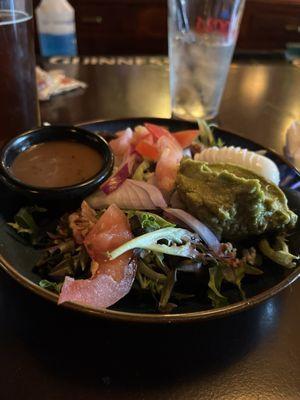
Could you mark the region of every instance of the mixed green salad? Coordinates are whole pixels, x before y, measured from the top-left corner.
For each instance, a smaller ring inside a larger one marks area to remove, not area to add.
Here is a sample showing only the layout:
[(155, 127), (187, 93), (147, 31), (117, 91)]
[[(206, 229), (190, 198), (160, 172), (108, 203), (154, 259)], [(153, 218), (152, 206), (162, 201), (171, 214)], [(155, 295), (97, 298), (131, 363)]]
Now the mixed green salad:
[[(33, 269), (41, 277), (40, 286), (59, 294), (59, 303), (72, 302), (97, 309), (110, 307), (126, 296), (133, 296), (140, 301), (145, 295), (159, 312), (172, 312), (179, 305), (195, 297), (206, 297), (213, 307), (221, 307), (248, 296), (243, 283), (247, 276), (260, 280), (263, 273), (263, 264), (266, 257), (283, 268), (294, 268), (298, 262), (298, 257), (290, 253), (287, 242), (288, 233), (295, 227), (297, 216), (289, 209), (286, 198), (279, 186), (279, 172), (275, 164), (263, 155), (235, 147), (226, 147), (220, 140), (216, 141), (211, 128), (201, 121), (198, 130), (183, 131), (172, 134), (165, 128), (150, 123), (117, 133), (115, 138), (110, 142), (116, 161), (113, 174), (99, 189), (84, 201), (79, 209), (63, 215), (51, 230), (44, 222), (47, 210), (37, 207), (24, 207), (16, 214), (11, 226), (34, 246), (42, 249), (42, 255)], [(235, 295), (226, 296), (229, 291)]]

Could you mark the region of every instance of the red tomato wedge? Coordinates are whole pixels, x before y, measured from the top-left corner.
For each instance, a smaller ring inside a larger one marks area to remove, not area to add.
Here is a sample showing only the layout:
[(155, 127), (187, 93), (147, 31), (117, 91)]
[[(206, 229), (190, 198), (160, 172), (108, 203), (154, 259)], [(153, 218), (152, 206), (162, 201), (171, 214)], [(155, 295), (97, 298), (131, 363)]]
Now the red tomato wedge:
[(111, 306), (127, 294), (130, 290), (135, 277), (136, 268), (136, 264), (134, 260), (132, 262), (132, 252), (128, 252), (112, 261), (107, 258), (107, 252), (112, 250), (133, 238), (127, 217), (117, 206), (112, 204), (100, 218), (85, 238), (84, 243), (90, 256), (98, 263), (98, 267), (92, 278), (76, 280), (66, 276), (60, 295), (58, 303), (71, 302), (77, 303), (94, 308), (105, 308)]
[(156, 145), (151, 144), (145, 141), (140, 141), (142, 142), (139, 142), (135, 148), (135, 149), (142, 157), (155, 161), (157, 161), (159, 157), (159, 153), (157, 148)]
[(124, 262), (120, 264), (119, 258), (113, 261), (107, 261), (107, 252), (116, 248), (133, 238), (128, 220), (125, 214), (113, 203), (100, 218), (86, 237), (84, 241), (84, 244), (91, 258), (99, 264), (99, 273), (107, 273), (113, 277), (116, 281), (120, 281), (123, 277), (124, 273), (124, 265), (129, 264), (128, 263), (133, 254), (127, 254), (123, 260)]
[(153, 143), (153, 137), (146, 127), (142, 126), (136, 126), (134, 130), (133, 138), (131, 142), (134, 146), (135, 145), (141, 141), (146, 141), (152, 143)]
[(167, 136), (171, 135), (169, 131), (167, 129), (157, 125), (149, 123), (145, 123), (144, 125), (148, 130), (148, 131), (152, 133), (155, 138), (158, 139), (163, 136)]
[(153, 144), (154, 143), (154, 139), (152, 134), (150, 133), (144, 137), (143, 140), (140, 140), (146, 142), (150, 144)]
[(181, 131), (174, 133), (173, 132), (173, 137), (177, 140), (181, 147), (184, 148), (189, 147), (200, 133), (199, 130), (187, 130), (185, 131)]

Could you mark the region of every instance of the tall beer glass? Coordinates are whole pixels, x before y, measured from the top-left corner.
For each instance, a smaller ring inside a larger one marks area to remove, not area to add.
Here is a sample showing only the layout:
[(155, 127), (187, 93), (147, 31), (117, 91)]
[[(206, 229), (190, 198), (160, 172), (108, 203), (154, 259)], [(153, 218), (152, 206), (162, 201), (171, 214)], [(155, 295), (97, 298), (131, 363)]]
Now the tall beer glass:
[(35, 60), (33, 31), (32, 8), (32, 4), (31, 0), (0, 0), (0, 148), (10, 138), (25, 130), (35, 127), (39, 124), (39, 113), (36, 84), (35, 71)]

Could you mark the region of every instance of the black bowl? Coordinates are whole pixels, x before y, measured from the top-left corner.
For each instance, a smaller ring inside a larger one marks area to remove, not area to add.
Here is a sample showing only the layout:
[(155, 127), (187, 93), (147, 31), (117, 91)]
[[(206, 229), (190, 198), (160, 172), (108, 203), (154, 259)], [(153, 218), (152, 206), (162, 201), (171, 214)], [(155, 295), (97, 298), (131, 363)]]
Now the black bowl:
[[(300, 277), (300, 267), (293, 269), (287, 269), (276, 265), (271, 261), (264, 260), (264, 273), (261, 278), (248, 280), (243, 287), (246, 293), (247, 299), (238, 301), (224, 307), (214, 309), (210, 307), (209, 300), (198, 295), (182, 300), (181, 304), (171, 312), (160, 314), (155, 311), (155, 306), (153, 302), (142, 301), (132, 293), (108, 309), (95, 309), (77, 304), (67, 303), (60, 306), (102, 318), (114, 320), (120, 320), (125, 322), (150, 323), (184, 323), (228, 316), (232, 314), (246, 310), (259, 304), (277, 294), (290, 285)], [(13, 220), (14, 216), (21, 206), (26, 205), (14, 192), (10, 191), (0, 183), (0, 266), (22, 285), (40, 296), (56, 303), (58, 299), (57, 294), (39, 286), (40, 276), (33, 272), (34, 265), (41, 256), (41, 251), (29, 246), (18, 238), (7, 224)], [(299, 223), (294, 231), (289, 237), (289, 245), (292, 253), (299, 254), (300, 244), (300, 193), (294, 190), (299, 184), (299, 173), (285, 160), (270, 150), (264, 149), (268, 158), (272, 159), (279, 168), (281, 180), (281, 188), (285, 191), (290, 207), (299, 217)], [(133, 128), (146, 122), (168, 127), (171, 132), (190, 129), (197, 129), (197, 125), (186, 121), (156, 118), (140, 118), (132, 119), (96, 122), (84, 126), (85, 129), (96, 132), (101, 131), (102, 135), (109, 140), (115, 138), (115, 133), (128, 127)], [(220, 139), (228, 146), (238, 146), (255, 151), (262, 150), (261, 146), (251, 141), (220, 129), (216, 128), (214, 132), (215, 136)], [(232, 288), (228, 286), (225, 290), (225, 296), (231, 296)], [(65, 211), (72, 211), (70, 208)]]
[[(47, 204), (58, 201), (67, 205), (79, 203), (85, 197), (98, 187), (104, 180), (106, 180), (112, 171), (114, 159), (113, 154), (105, 140), (97, 134), (83, 129), (71, 126), (45, 126), (24, 133), (14, 138), (4, 146), (1, 152), (0, 165), (0, 178), (8, 188), (30, 199), (35, 203), (42, 204)], [(38, 187), (28, 185), (19, 180), (10, 172), (10, 168), (17, 155), (34, 145), (46, 142), (58, 140), (69, 140), (79, 142), (87, 145), (95, 149), (102, 155), (104, 160), (102, 169), (96, 175), (85, 181), (75, 185), (56, 188)]]

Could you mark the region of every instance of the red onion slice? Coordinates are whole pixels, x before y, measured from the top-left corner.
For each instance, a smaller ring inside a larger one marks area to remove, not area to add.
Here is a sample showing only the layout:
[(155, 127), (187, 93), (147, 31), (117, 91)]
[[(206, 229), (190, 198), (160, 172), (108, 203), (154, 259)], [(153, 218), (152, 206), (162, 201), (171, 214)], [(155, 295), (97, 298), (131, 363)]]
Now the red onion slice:
[[(141, 187), (135, 185), (133, 180), (129, 179), (127, 179), (127, 180), (132, 200), (133, 198), (133, 204), (139, 204), (139, 206), (130, 207), (137, 210), (146, 210), (146, 209), (150, 210), (154, 210), (157, 208), (155, 204), (151, 199), (148, 192), (142, 188), (139, 188)], [(146, 204), (146, 203), (149, 208), (145, 208)]]
[(220, 251), (220, 243), (218, 239), (212, 231), (205, 225), (197, 219), (190, 214), (185, 211), (180, 209), (170, 208), (166, 208), (164, 211), (185, 223), (188, 226), (201, 237), (208, 246), (210, 248), (216, 252)]
[(101, 190), (107, 195), (111, 193), (120, 187), (124, 181), (132, 175), (134, 170), (135, 165), (137, 161), (137, 155), (138, 154), (134, 153), (128, 156), (128, 157), (120, 167), (116, 173), (111, 177), (101, 186)]
[(169, 203), (171, 207), (171, 208), (175, 208), (180, 209), (184, 208), (184, 205), (181, 200), (177, 191), (176, 189), (171, 196), (170, 199)]
[(164, 208), (168, 205), (167, 204), (161, 192), (157, 187), (146, 182), (133, 180), (129, 179), (130, 183), (133, 185), (146, 191), (149, 196), (151, 200), (157, 208)]

